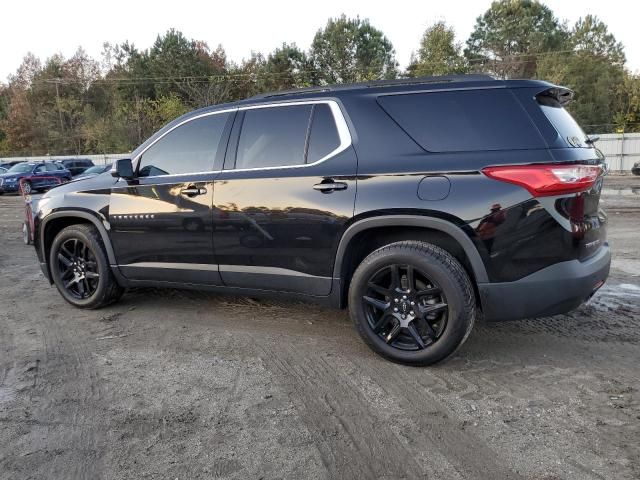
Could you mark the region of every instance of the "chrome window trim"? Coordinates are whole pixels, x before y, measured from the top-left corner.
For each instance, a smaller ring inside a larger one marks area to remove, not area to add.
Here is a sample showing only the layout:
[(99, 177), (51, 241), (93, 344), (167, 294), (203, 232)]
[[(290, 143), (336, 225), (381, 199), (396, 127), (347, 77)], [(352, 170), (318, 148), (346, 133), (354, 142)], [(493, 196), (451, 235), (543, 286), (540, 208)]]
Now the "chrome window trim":
[(324, 162), (349, 148), (352, 144), (352, 138), (345, 117), (338, 103), (334, 100), (326, 99), (320, 99), (318, 100), (294, 101), (243, 106), (220, 110), (212, 112), (208, 112), (188, 118), (172, 127), (157, 138), (134, 157), (133, 162), (139, 162), (141, 157), (145, 152), (168, 134), (177, 128), (191, 121), (208, 116), (217, 114), (257, 109), (303, 105), (328, 104), (331, 110), (338, 133), (340, 143), (338, 147), (323, 157), (313, 163), (294, 165), (233, 169), (213, 170), (143, 177), (144, 178), (167, 178), (179, 176), (231, 172), (263, 171), (283, 169), (311, 167)]

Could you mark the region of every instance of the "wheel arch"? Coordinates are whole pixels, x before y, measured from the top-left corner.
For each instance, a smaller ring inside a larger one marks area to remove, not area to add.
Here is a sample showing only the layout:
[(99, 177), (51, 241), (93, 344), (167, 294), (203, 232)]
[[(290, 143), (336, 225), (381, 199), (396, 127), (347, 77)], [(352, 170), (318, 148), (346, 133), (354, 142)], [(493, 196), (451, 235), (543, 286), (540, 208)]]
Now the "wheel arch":
[[(340, 289), (339, 296), (339, 303), (341, 307), (346, 305), (346, 296), (350, 275), (354, 271), (349, 271), (353, 262), (353, 255), (362, 236), (370, 233), (374, 235), (378, 232), (392, 232), (396, 235), (386, 235), (391, 237), (398, 236), (392, 242), (412, 236), (410, 232), (432, 232), (431, 235), (440, 235), (442, 242), (449, 242), (451, 238), (455, 243), (445, 250), (458, 249), (462, 254), (462, 262), (472, 278), (475, 289), (478, 283), (488, 283), (488, 275), (480, 254), (471, 239), (462, 229), (451, 222), (443, 219), (418, 215), (393, 214), (370, 217), (356, 221), (347, 228), (342, 236), (337, 249), (334, 265), (334, 279), (339, 280)], [(395, 232), (396, 228), (410, 230), (405, 236), (402, 231)]]
[(68, 226), (78, 224), (92, 224), (99, 232), (106, 250), (108, 260), (110, 265), (116, 265), (116, 261), (115, 256), (107, 230), (99, 218), (92, 214), (81, 210), (66, 210), (52, 213), (43, 218), (39, 226), (39, 230), (40, 234), (38, 239), (46, 268), (47, 278), (52, 281), (50, 268), (48, 259), (49, 259), (50, 248), (54, 238), (60, 231)]

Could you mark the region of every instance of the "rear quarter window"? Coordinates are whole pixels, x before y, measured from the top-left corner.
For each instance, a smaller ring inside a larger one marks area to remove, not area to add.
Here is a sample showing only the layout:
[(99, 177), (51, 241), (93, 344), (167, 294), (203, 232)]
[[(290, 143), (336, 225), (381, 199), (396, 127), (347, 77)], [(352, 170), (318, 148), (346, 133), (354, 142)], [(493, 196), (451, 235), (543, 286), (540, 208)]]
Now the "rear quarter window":
[(433, 152), (533, 149), (546, 147), (545, 143), (526, 112), (509, 90), (501, 89), (436, 92), (382, 96), (378, 98), (378, 103), (396, 122), (409, 135), (425, 150)]
[(592, 148), (592, 146), (586, 142), (587, 136), (579, 125), (570, 114), (557, 100), (550, 96), (546, 95), (538, 95), (536, 99), (541, 109), (546, 117), (564, 141), (571, 146), (575, 147)]

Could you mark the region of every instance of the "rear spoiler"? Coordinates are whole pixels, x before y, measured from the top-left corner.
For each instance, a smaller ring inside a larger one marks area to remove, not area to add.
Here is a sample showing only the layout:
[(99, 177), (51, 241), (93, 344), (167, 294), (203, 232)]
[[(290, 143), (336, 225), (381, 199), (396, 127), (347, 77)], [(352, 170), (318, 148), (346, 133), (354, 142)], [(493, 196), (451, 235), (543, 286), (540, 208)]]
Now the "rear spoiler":
[(563, 107), (569, 104), (572, 100), (574, 96), (574, 92), (572, 90), (565, 87), (557, 86), (553, 86), (555, 87), (548, 88), (542, 91), (536, 95), (536, 99), (543, 104), (545, 99), (552, 99), (559, 103)]

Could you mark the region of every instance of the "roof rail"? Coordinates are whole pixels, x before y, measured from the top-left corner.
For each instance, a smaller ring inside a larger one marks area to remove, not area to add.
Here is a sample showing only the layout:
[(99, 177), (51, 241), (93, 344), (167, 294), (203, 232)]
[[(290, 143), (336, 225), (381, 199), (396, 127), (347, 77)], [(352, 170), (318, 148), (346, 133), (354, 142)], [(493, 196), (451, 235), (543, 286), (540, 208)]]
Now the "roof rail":
[(273, 97), (314, 93), (321, 93), (333, 91), (338, 91), (354, 89), (372, 88), (392, 86), (434, 83), (461, 82), (470, 81), (480, 81), (495, 80), (494, 76), (483, 74), (454, 74), (456, 75), (429, 76), (410, 78), (402, 78), (390, 80), (378, 80), (365, 82), (327, 85), (277, 91), (254, 95), (251, 99), (269, 98)]

